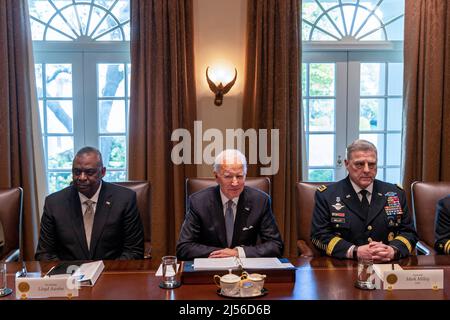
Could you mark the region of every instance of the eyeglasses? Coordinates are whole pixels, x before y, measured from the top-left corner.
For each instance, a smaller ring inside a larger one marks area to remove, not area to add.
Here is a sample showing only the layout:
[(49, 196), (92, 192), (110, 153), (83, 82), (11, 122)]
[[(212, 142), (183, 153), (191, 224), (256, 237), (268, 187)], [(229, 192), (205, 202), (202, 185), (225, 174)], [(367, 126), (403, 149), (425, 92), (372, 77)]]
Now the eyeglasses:
[(73, 168), (72, 171), (73, 175), (76, 176), (81, 176), (83, 172), (84, 172), (86, 176), (93, 176), (97, 174), (99, 170), (98, 168), (83, 169), (77, 168)]

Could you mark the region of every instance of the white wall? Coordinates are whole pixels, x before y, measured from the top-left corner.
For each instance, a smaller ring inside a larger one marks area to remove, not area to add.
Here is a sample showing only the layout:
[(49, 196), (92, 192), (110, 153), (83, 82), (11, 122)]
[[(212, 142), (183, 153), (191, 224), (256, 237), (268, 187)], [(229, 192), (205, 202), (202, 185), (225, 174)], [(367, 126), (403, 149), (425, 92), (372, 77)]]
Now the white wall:
[[(217, 128), (224, 133), (226, 128), (233, 129), (242, 127), (242, 106), (244, 81), (246, 26), (246, 16), (247, 0), (194, 0), (194, 45), (197, 99), (197, 120), (201, 120), (203, 132), (210, 128)], [(236, 67), (238, 74), (236, 82), (230, 92), (224, 96), (223, 105), (218, 107), (214, 105), (214, 96), (207, 84), (205, 72), (209, 65), (211, 69), (224, 66), (231, 70)], [(198, 176), (212, 176), (212, 167), (207, 164), (198, 165)]]

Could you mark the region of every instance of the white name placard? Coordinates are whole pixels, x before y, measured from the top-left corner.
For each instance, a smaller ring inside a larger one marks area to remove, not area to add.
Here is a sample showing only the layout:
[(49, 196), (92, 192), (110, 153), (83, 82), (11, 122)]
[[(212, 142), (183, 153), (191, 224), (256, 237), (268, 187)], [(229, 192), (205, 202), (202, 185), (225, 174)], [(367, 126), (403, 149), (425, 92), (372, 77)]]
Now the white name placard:
[(16, 277), (15, 282), (16, 298), (20, 299), (39, 298), (62, 297), (72, 298), (78, 296), (78, 291), (79, 285), (76, 280), (77, 279), (70, 276), (62, 277), (40, 277), (40, 273), (39, 275), (29, 273), (26, 277)]
[(444, 273), (443, 269), (424, 270), (422, 269), (416, 269), (412, 270), (392, 270), (383, 272), (383, 289), (387, 290), (402, 289), (432, 289), (434, 290), (443, 289), (444, 285)]

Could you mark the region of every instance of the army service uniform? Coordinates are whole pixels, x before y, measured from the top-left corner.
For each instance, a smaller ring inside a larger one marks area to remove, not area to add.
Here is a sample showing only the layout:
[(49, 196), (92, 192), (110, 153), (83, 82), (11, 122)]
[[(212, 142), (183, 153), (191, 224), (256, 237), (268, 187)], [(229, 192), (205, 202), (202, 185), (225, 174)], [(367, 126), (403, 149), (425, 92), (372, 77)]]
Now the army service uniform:
[(407, 209), (405, 193), (399, 186), (377, 180), (374, 180), (369, 210), (366, 217), (362, 212), (361, 202), (353, 187), (348, 176), (347, 178), (327, 186), (318, 187), (315, 197), (315, 205), (312, 220), (311, 238), (314, 245), (321, 251), (330, 256), (342, 259), (346, 258), (348, 249), (353, 245), (362, 246), (374, 240), (398, 248), (397, 258), (407, 257), (415, 247), (417, 236), (413, 223)]
[(435, 246), (435, 250), (442, 254), (450, 254), (450, 194), (448, 196), (442, 199), (438, 202), (436, 214), (436, 218), (435, 239), (436, 239)]

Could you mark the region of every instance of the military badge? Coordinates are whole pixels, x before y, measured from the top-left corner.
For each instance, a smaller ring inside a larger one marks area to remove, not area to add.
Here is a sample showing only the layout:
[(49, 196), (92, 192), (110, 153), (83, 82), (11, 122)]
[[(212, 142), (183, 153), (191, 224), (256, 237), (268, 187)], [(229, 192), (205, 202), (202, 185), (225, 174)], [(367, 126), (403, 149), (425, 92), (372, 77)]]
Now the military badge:
[(333, 217), (332, 219), (331, 217), (331, 222), (333, 223), (337, 223), (341, 224), (345, 223), (345, 218), (339, 218)]
[(320, 186), (316, 189), (320, 192), (322, 192), (326, 190), (327, 188), (327, 186), (326, 185), (322, 185)]
[(335, 216), (340, 217), (345, 217), (345, 213), (339, 213), (333, 212), (332, 215), (333, 217), (337, 217)]
[(388, 241), (392, 241), (394, 238), (394, 233), (392, 232), (391, 231), (388, 235)]
[(345, 207), (345, 206), (338, 202), (339, 203), (337, 203), (331, 206), (333, 207), (337, 210), (339, 211), (340, 210)]

